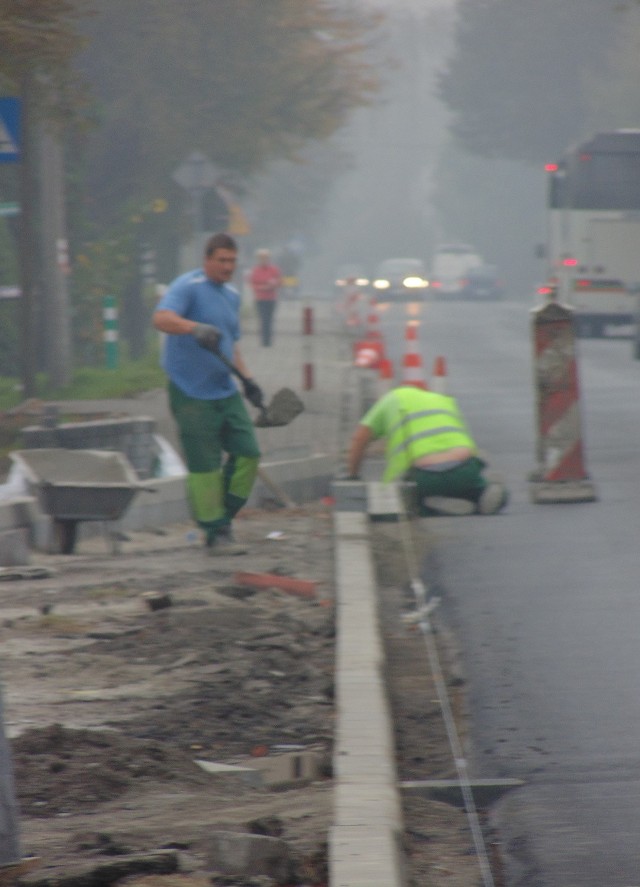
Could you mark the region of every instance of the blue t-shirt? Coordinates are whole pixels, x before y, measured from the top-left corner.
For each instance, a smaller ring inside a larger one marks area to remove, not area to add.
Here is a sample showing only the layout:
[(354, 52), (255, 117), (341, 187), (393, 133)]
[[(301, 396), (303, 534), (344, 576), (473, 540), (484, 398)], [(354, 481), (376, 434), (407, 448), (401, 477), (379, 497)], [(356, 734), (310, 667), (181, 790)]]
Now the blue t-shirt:
[[(170, 286), (159, 302), (156, 310), (170, 310), (187, 319), (214, 325), (221, 331), (220, 351), (232, 361), (235, 343), (240, 337), (239, 311), (241, 298), (235, 288), (227, 284), (218, 284), (208, 279), (202, 270), (194, 270), (179, 276)], [(229, 370), (214, 354), (201, 347), (191, 334), (182, 335), (168, 334), (163, 347), (162, 366), (171, 380), (187, 395), (194, 398), (215, 400), (227, 397), (237, 392), (237, 387)]]

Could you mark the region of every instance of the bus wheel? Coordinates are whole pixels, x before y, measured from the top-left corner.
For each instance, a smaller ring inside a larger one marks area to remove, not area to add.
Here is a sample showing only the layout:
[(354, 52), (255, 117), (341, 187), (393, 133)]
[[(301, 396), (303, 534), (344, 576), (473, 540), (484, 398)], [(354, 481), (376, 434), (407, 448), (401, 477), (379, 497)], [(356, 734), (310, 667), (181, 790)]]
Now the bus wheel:
[(578, 318), (577, 323), (577, 334), (579, 338), (602, 338), (605, 334), (606, 324), (601, 320), (592, 317), (590, 318)]

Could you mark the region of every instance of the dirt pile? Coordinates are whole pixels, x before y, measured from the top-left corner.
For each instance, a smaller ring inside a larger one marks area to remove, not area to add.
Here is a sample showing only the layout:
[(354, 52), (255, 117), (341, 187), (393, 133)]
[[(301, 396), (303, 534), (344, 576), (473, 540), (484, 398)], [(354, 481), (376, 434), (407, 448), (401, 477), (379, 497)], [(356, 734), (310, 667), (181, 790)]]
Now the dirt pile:
[(194, 762), (191, 755), (159, 742), (131, 739), (113, 732), (90, 730), (71, 730), (55, 724), (48, 727), (28, 730), (12, 742), (14, 766), (21, 810), (24, 816), (42, 817), (67, 816), (94, 809), (100, 804), (120, 798), (127, 792), (146, 784), (179, 782), (187, 786), (202, 786), (208, 784), (208, 777)]
[[(247, 511), (238, 522), (237, 536), (250, 550), (243, 558), (207, 559), (190, 525), (130, 535), (116, 557), (103, 537), (81, 539), (74, 555), (33, 558), (46, 577), (0, 584), (0, 635), (7, 729), (13, 748), (24, 855), (39, 856), (41, 865), (23, 879), (25, 885), (104, 885), (135, 877), (148, 887), (327, 885), (327, 839), (332, 819), (331, 757), (333, 736), (334, 596), (332, 515), (329, 506), (319, 503), (295, 510)], [(402, 565), (392, 528), (377, 540), (387, 624), (396, 641), (389, 672), (398, 679), (394, 696), (400, 726), (399, 767), (401, 778), (420, 773), (425, 779), (451, 775), (450, 759), (422, 654), (408, 640), (400, 615), (407, 606)], [(474, 868), (463, 814), (443, 804), (408, 801), (406, 845), (412, 884), (472, 884)], [(251, 836), (253, 853), (261, 840), (281, 868), (249, 862), (241, 872), (213, 851), (219, 835)], [(235, 581), (237, 569), (313, 580), (317, 595), (305, 598), (271, 587), (255, 590)], [(276, 776), (268, 769), (291, 759), (296, 765)], [(162, 595), (169, 605), (152, 610), (148, 595)], [(195, 761), (224, 766), (208, 773)]]

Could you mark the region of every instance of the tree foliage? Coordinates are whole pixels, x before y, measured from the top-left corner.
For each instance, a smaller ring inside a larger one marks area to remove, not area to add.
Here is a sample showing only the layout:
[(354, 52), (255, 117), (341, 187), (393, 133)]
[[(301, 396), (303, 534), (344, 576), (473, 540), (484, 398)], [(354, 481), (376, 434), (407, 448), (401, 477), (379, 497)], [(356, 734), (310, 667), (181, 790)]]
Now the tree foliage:
[(58, 96), (68, 96), (72, 80), (72, 63), (83, 42), (78, 29), (78, 21), (86, 13), (72, 0), (0, 0), (0, 75), (15, 91), (20, 91), (26, 76), (39, 84), (42, 96), (51, 92)]
[(217, 166), (235, 173), (234, 183), (275, 159), (291, 158), (310, 140), (326, 138), (342, 124), (350, 110), (369, 100), (376, 86), (362, 55), (370, 20), (361, 22), (337, 13), (326, 0), (172, 0), (136, 0), (110, 0), (109, 4), (93, 1), (96, 14), (88, 23), (89, 45), (80, 65), (98, 101), (96, 109), (98, 125), (87, 149), (88, 183), (97, 213), (115, 209), (134, 193), (146, 198), (155, 196), (170, 183), (172, 171), (192, 149), (203, 151)]
[(589, 91), (595, 77), (601, 77), (605, 58), (621, 16), (626, 14), (617, 0), (461, 0), (455, 52), (440, 80), (440, 94), (453, 113), (452, 131), (468, 151), (490, 158), (500, 157), (539, 164), (558, 155), (570, 143), (583, 135), (591, 120)]
[[(377, 88), (364, 52), (378, 16), (347, 14), (332, 0), (108, 0), (0, 0), (0, 84), (21, 95), (26, 83), (38, 118), (54, 110), (66, 126), (68, 218), (74, 274), (70, 282), (77, 341), (85, 336), (89, 351), (95, 338), (96, 306), (105, 290), (137, 305), (141, 243), (152, 234), (163, 276), (176, 270), (172, 264), (185, 220), (186, 194), (171, 178), (177, 166), (195, 149), (203, 151), (224, 173), (235, 193), (240, 195), (252, 176), (276, 161), (296, 159), (312, 142), (326, 139), (344, 123), (351, 110), (369, 101)], [(12, 195), (16, 186), (10, 173), (0, 169), (0, 189)], [(156, 220), (147, 209), (164, 197), (168, 211)], [(144, 220), (133, 237), (130, 219), (142, 214)], [(51, 99), (47, 109), (41, 102), (44, 97)]]
[(640, 22), (640, 2), (632, 6), (628, 6), (615, 17), (614, 36), (607, 50), (603, 71), (590, 71), (588, 77), (588, 98), (590, 130), (640, 127)]

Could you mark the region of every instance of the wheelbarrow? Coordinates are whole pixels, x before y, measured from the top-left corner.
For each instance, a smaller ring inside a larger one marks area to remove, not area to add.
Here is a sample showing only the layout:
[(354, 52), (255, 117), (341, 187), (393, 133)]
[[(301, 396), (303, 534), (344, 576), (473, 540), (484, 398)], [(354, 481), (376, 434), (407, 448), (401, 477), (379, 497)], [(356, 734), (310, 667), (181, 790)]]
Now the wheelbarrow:
[[(106, 531), (109, 521), (117, 521), (124, 513), (138, 491), (149, 487), (141, 483), (127, 458), (121, 452), (93, 450), (74, 450), (62, 448), (38, 448), (10, 452), (10, 458), (22, 472), (30, 492), (37, 500), (42, 511), (53, 518), (54, 539), (57, 551), (70, 555), (75, 549), (78, 523), (82, 521), (101, 521)], [(117, 534), (110, 532), (113, 553), (118, 551)]]

